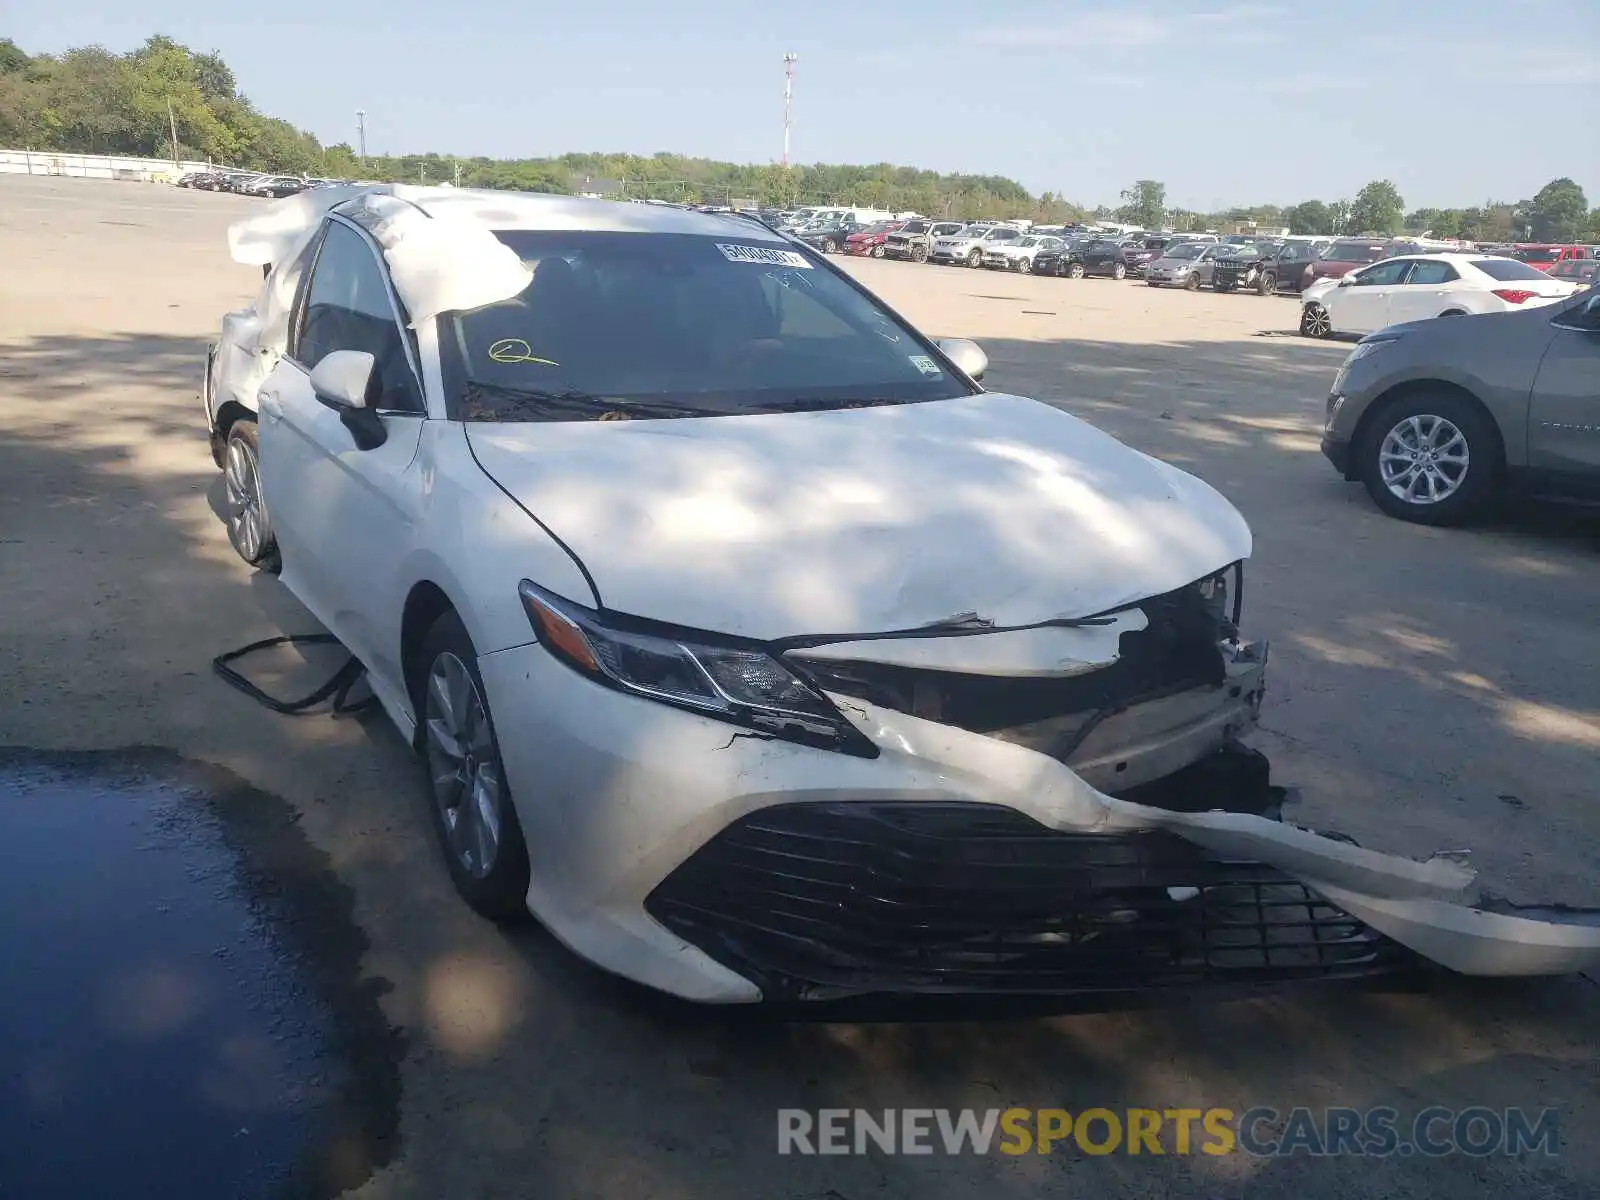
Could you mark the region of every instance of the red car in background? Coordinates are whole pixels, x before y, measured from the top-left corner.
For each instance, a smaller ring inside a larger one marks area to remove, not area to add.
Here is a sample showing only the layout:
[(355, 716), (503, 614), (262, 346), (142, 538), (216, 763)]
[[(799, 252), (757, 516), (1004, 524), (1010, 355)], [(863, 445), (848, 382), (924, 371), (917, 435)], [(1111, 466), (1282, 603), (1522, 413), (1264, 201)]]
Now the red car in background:
[(1301, 280), (1302, 290), (1320, 278), (1340, 278), (1355, 269), (1407, 251), (1395, 248), (1395, 243), (1377, 239), (1354, 239), (1342, 238), (1333, 242), (1320, 257), (1313, 260), (1306, 266)]
[(904, 221), (890, 221), (876, 223), (848, 236), (845, 240), (843, 250), (845, 254), (861, 256), (866, 255), (881, 258), (885, 255), (884, 247), (887, 235), (903, 228), (908, 223)]
[(1545, 244), (1519, 244), (1512, 248), (1508, 255), (1514, 258), (1547, 273), (1558, 263), (1589, 258), (1588, 247), (1573, 245)]

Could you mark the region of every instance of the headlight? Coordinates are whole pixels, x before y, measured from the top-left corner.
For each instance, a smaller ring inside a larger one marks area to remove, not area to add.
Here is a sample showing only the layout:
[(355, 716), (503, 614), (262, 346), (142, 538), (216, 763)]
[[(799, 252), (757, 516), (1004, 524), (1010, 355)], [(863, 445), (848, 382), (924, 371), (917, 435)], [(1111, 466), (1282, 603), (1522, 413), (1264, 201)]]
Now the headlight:
[(627, 627), (523, 580), (518, 592), (540, 644), (565, 664), (603, 686), (672, 705), (797, 742), (873, 757), (877, 749), (849, 723), (820, 691), (758, 647), (721, 644), (711, 635), (687, 636)]
[(1391, 344), (1400, 339), (1396, 337), (1382, 337), (1364, 340), (1355, 347), (1347, 357), (1341, 368), (1341, 372), (1354, 362), (1371, 354), (1381, 347)]

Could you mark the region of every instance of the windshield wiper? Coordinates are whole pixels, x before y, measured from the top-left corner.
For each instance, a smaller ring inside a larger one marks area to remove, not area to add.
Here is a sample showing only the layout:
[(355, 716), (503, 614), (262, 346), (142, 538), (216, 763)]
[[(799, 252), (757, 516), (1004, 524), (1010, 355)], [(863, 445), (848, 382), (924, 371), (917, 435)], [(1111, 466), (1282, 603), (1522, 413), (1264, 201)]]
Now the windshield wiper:
[(531, 421), (657, 419), (713, 415), (707, 410), (663, 402), (604, 396), (573, 389), (559, 390), (528, 389), (470, 380), (460, 392), (464, 419), (471, 421)]

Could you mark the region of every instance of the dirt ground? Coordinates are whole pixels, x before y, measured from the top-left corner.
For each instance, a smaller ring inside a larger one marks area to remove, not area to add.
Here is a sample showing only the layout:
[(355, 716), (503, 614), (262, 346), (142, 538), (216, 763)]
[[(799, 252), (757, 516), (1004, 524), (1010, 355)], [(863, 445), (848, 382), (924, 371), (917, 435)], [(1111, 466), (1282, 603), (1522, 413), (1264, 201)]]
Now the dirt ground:
[[(71, 751), (154, 745), (223, 769), (289, 804), (352, 898), (389, 1019), (405, 1031), (398, 1138), (358, 1194), (376, 1198), (592, 1197), (793, 1200), (1107, 1195), (1137, 1197), (1574, 1196), (1600, 1194), (1600, 1071), (1600, 990), (1583, 978), (1495, 986), (1464, 981), (1423, 994), (1298, 995), (1156, 1011), (1019, 1018), (786, 1023), (665, 1003), (590, 970), (534, 927), (502, 932), (476, 919), (454, 897), (431, 840), (421, 783), (407, 750), (381, 718), (275, 717), (212, 676), (210, 657), (253, 639), (315, 627), (277, 582), (238, 562), (215, 515), (218, 491), (197, 394), (205, 347), (223, 313), (253, 294), (259, 275), (228, 260), (224, 228), (252, 202), (155, 186), (0, 176), (0, 745)], [(1296, 338), (1293, 301), (866, 261), (849, 268), (929, 333), (978, 338), (992, 358), (989, 386), (1051, 401), (1212, 482), (1243, 510), (1258, 538), (1244, 601), (1247, 633), (1273, 642), (1268, 705), (1257, 744), (1273, 757), (1276, 779), (1301, 789), (1291, 819), (1344, 829), (1366, 843), (1415, 854), (1470, 847), (1483, 876), (1511, 899), (1600, 903), (1600, 522), (1557, 511), (1520, 510), (1468, 531), (1430, 531), (1384, 518), (1316, 452), (1324, 394), (1344, 350)], [(1275, 1107), (1377, 1104), (1559, 1108), (1564, 1138), (1559, 1158), (1248, 1158), (1243, 1156), (777, 1157), (776, 1110), (786, 1107)], [(63, 847), (59, 887), (74, 887), (71, 846)]]

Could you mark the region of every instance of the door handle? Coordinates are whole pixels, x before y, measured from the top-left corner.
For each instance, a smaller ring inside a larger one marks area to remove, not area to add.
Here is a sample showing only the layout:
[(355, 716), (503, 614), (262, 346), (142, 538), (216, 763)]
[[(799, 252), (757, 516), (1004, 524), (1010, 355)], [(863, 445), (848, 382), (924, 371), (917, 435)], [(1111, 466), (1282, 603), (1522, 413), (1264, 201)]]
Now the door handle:
[(279, 419), (283, 416), (283, 409), (281, 400), (275, 391), (262, 390), (258, 394), (258, 403), (262, 414), (274, 420)]

